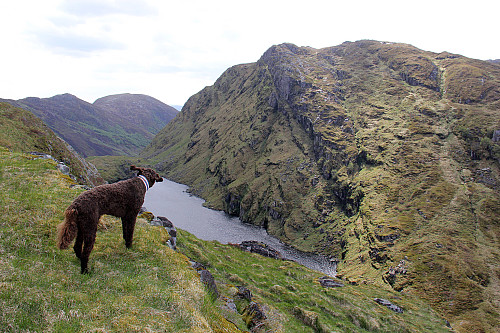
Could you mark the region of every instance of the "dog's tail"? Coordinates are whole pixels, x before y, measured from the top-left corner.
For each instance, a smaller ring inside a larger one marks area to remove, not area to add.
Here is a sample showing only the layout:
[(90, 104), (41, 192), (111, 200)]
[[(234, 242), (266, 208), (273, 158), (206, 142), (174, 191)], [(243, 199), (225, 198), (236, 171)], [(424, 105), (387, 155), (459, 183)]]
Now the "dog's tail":
[(67, 249), (77, 234), (78, 228), (76, 220), (78, 213), (76, 209), (71, 207), (66, 210), (65, 215), (65, 221), (57, 226), (57, 230), (58, 228), (57, 247), (60, 249)]

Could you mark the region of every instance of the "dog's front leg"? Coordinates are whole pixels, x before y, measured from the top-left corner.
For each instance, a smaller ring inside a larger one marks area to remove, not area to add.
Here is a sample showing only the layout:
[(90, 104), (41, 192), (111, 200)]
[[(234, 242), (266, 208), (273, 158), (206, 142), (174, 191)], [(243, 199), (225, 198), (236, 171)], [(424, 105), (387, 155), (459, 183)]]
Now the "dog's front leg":
[(135, 215), (128, 215), (124, 217), (120, 218), (122, 219), (123, 239), (124, 237), (126, 247), (129, 248), (132, 246), (133, 236), (136, 220), (137, 214), (133, 214)]

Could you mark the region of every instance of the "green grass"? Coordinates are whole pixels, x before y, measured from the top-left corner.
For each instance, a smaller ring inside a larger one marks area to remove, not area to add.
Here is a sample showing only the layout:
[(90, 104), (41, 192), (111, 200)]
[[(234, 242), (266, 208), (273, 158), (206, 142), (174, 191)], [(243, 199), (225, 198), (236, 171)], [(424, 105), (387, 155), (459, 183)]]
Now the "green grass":
[(4, 147), (12, 151), (21, 152), (36, 152), (48, 154), (58, 160), (63, 162), (70, 168), (71, 174), (77, 177), (79, 182), (89, 184), (101, 184), (102, 180), (85, 161), (85, 160), (76, 153), (38, 118), (30, 112), (20, 108), (14, 107), (7, 103), (0, 103), (0, 147)]
[[(199, 240), (188, 232), (180, 231), (178, 240), (179, 250), (207, 267), (219, 283), (218, 288), (224, 296), (235, 299), (236, 286), (242, 285), (250, 289), (254, 296), (254, 301), (264, 305), (270, 315), (265, 326), (272, 332), (279, 330), (286, 332), (330, 332), (334, 331), (355, 332), (447, 332), (444, 319), (440, 318), (424, 301), (409, 293), (399, 293), (370, 285), (351, 285), (344, 281), (345, 287), (330, 289), (321, 287), (317, 279), (325, 274), (308, 269), (293, 262), (265, 258), (256, 254), (251, 254), (229, 245)], [(404, 314), (398, 314), (372, 301), (376, 297), (388, 299), (405, 309)], [(240, 301), (236, 304), (241, 310), (248, 302)], [(317, 317), (317, 319), (308, 323), (307, 317)], [(242, 318), (236, 322), (242, 326)]]
[(102, 217), (96, 243), (90, 258), (90, 275), (79, 274), (79, 263), (72, 250), (60, 251), (55, 247), (56, 225), (62, 222), (64, 209), (81, 190), (70, 189), (71, 180), (56, 171), (54, 163), (46, 160), (33, 160), (27, 155), (6, 152), (2, 150), (0, 154), (0, 188), (3, 194), (0, 198), (0, 262), (0, 332), (79, 332), (101, 331), (112, 332), (233, 332), (238, 331), (222, 317), (205, 290), (196, 273), (190, 268), (186, 257), (171, 250), (164, 244), (167, 237), (163, 229), (149, 226), (145, 220), (139, 220), (136, 228), (134, 246), (126, 250), (122, 238), (121, 223), (116, 218)]
[(126, 156), (92, 156), (85, 159), (96, 167), (103, 179), (110, 183), (129, 178), (131, 174), (130, 165), (144, 165), (144, 162), (137, 158)]

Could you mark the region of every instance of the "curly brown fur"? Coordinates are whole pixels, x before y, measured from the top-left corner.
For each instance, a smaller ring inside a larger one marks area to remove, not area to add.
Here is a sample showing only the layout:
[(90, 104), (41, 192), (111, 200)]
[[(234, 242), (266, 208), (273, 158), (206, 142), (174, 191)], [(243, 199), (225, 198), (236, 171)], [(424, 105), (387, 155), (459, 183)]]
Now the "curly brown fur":
[(57, 226), (58, 231), (57, 246), (60, 249), (67, 249), (72, 241), (76, 237), (78, 229), (76, 222), (76, 217), (77, 213), (76, 209), (67, 209), (65, 212), (65, 221)]
[[(61, 249), (66, 249), (75, 238), (74, 250), (76, 255), (81, 260), (81, 273), (88, 272), (87, 266), (89, 256), (92, 250), (95, 240), (97, 228), (100, 216), (105, 214), (120, 217), (122, 221), (123, 237), (127, 248), (131, 247), (133, 238), (133, 234), (137, 215), (141, 209), (146, 191), (145, 183), (138, 177), (111, 184), (98, 186), (79, 195), (67, 209), (65, 213), (65, 221), (58, 226), (58, 233), (57, 246)], [(154, 170), (147, 168), (143, 168), (132, 165), (129, 169), (138, 171), (138, 176), (141, 175), (146, 178), (150, 187), (163, 180)]]

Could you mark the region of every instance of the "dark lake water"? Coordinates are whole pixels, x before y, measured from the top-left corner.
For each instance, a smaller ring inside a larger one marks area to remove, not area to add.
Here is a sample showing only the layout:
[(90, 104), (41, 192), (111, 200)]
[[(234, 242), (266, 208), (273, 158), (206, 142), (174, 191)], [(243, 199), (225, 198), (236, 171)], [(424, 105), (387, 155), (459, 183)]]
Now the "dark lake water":
[(253, 240), (265, 243), (277, 250), (287, 259), (293, 260), (305, 266), (333, 277), (336, 275), (336, 264), (323, 256), (301, 252), (285, 244), (268, 234), (265, 229), (241, 222), (238, 217), (233, 217), (223, 212), (210, 209), (203, 206), (204, 200), (188, 193), (186, 185), (180, 184), (164, 179), (162, 183), (157, 183), (147, 191), (145, 199), (144, 206), (156, 216), (165, 216), (177, 227), (187, 231), (204, 240), (216, 240), (223, 244), (232, 243), (240, 243), (246, 240)]

